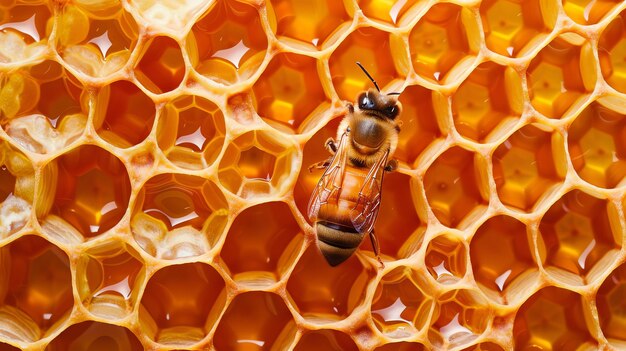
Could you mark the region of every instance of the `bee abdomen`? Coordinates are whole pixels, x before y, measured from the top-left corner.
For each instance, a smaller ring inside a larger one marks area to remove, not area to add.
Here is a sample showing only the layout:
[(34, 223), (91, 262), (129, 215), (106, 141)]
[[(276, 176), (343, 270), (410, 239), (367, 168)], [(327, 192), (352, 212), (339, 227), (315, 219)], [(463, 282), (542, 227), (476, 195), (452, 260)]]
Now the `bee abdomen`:
[(360, 244), (363, 238), (363, 234), (359, 233), (352, 227), (324, 221), (320, 221), (316, 223), (316, 230), (318, 239), (318, 243), (320, 250), (330, 265), (335, 266), (343, 262), (350, 257)]

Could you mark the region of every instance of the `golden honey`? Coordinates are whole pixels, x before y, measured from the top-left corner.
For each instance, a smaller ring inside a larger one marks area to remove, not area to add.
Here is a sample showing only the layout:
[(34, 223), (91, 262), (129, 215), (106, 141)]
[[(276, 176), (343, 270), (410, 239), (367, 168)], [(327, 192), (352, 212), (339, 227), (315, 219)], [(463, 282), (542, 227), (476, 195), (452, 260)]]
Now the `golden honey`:
[[(626, 347), (626, 5), (618, 0), (485, 0), (480, 1), (360, 0), (228, 0), (204, 1), (102, 0), (88, 1), (0, 0), (0, 351), (48, 351), (197, 350), (220, 351), (284, 350), (385, 351), (621, 350)], [(306, 217), (309, 198), (322, 173), (307, 167), (330, 156), (323, 143), (335, 135), (347, 103), (373, 85), (354, 62), (360, 61), (386, 93), (399, 92), (403, 110), (396, 158), (400, 169), (385, 175), (382, 203), (375, 228), (384, 269), (378, 264), (369, 239), (344, 263), (332, 269), (316, 248), (314, 231)]]

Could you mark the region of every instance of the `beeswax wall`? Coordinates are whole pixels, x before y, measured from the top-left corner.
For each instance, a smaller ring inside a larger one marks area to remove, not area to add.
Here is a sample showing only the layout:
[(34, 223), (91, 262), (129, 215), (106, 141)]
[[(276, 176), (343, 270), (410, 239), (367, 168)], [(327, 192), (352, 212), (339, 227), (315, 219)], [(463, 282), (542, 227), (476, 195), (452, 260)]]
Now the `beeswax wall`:
[[(0, 0), (0, 350), (56, 351), (197, 350), (226, 351), (278, 350), (385, 351), (458, 350), (622, 350), (626, 348), (626, 194), (626, 4), (618, 0), (343, 0), (185, 0)], [(328, 266), (316, 247), (314, 231), (304, 215), (310, 195), (322, 172), (307, 172), (308, 166), (329, 157), (322, 143), (335, 134), (348, 102), (373, 85), (354, 62), (360, 61), (386, 92), (399, 92), (404, 109), (398, 150), (399, 170), (385, 177), (382, 205), (376, 228), (385, 267), (380, 270), (367, 238), (355, 255), (335, 269)]]

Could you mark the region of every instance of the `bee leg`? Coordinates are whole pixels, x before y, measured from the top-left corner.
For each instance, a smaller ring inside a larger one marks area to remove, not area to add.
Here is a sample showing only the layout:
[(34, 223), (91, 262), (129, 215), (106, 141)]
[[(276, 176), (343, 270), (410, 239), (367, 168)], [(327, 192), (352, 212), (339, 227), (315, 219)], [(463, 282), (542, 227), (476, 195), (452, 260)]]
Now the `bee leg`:
[(309, 172), (311, 172), (315, 169), (323, 169), (327, 168), (330, 164), (332, 159), (332, 157), (328, 159), (327, 160), (318, 162), (313, 164), (308, 167)]
[(385, 167), (385, 171), (390, 172), (396, 171), (398, 164), (397, 160), (393, 159), (389, 161)]
[(369, 235), (370, 237), (371, 243), (375, 254), (379, 263), (380, 263), (380, 267), (381, 269), (385, 267), (385, 266), (379, 255), (379, 247), (377, 239), (373, 229), (372, 230)]
[(337, 146), (332, 138), (328, 138), (325, 143), (324, 145), (327, 150), (333, 155), (335, 154), (337, 150)]

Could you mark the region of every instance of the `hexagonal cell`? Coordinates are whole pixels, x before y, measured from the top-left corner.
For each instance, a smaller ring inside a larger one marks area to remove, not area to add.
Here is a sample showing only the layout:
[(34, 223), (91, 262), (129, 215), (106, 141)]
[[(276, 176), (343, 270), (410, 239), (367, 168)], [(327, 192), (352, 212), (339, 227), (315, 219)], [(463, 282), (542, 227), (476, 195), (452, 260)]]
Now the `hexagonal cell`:
[(479, 155), (455, 145), (442, 154), (433, 162), (424, 175), (424, 187), (428, 202), (434, 214), (441, 223), (452, 228), (457, 227), (462, 228), (486, 210), (488, 203), (487, 194), (481, 194), (481, 188), (487, 187), (479, 177), (481, 164)]
[(346, 29), (352, 20), (346, 10), (346, 4), (342, 1), (331, 1), (327, 0), (311, 2), (302, 2), (295, 0), (272, 0), (267, 2), (268, 8), (268, 19), (273, 30), (278, 39), (293, 46), (314, 50), (328, 47), (335, 43), (342, 31)]
[(56, 331), (70, 315), (74, 303), (72, 291), (70, 264), (68, 257), (61, 249), (49, 243), (41, 237), (29, 235), (22, 237), (0, 249), (0, 265), (8, 270), (0, 276), (0, 288), (3, 292), (0, 307), (0, 336), (6, 340), (11, 340), (24, 343), (32, 343)]
[(160, 174), (149, 179), (138, 193), (131, 220), (131, 230), (136, 241), (146, 252), (155, 257), (163, 259), (174, 259), (197, 256), (207, 253), (223, 233), (227, 219), (229, 206), (219, 188), (212, 182), (200, 177), (183, 174)]
[(359, 0), (356, 1), (365, 16), (377, 22), (384, 24), (392, 25), (397, 27), (405, 25), (409, 23), (415, 18), (415, 14), (427, 6), (427, 3), (419, 0), (393, 1), (360, 0)]
[(402, 123), (397, 149), (394, 154), (394, 158), (413, 164), (423, 151), (437, 139), (442, 137), (442, 133), (437, 123), (437, 118), (435, 114), (432, 99), (432, 91), (418, 85), (414, 85), (406, 88), (399, 97), (399, 100), (402, 104), (403, 110), (397, 121)]
[(134, 309), (138, 296), (140, 288), (143, 283), (145, 272), (141, 258), (138, 253), (129, 246), (120, 242), (105, 242), (89, 249), (86, 253), (81, 255), (77, 264), (77, 289), (82, 302), (91, 313), (99, 317), (109, 319), (122, 319), (129, 315)]
[(19, 0), (15, 2), (9, 2), (10, 7), (6, 8), (1, 5), (0, 18), (0, 63), (11, 63), (28, 60), (43, 54), (47, 46), (47, 40), (51, 30), (53, 18), (51, 9), (47, 3), (39, 4), (28, 1)]
[(562, 0), (563, 7), (567, 15), (576, 22), (583, 25), (590, 25), (595, 24), (602, 20), (615, 6), (623, 2), (620, 0)]
[(287, 349), (292, 342), (296, 332), (296, 328), (291, 313), (280, 296), (276, 294), (262, 291), (242, 293), (235, 297), (226, 310), (216, 330), (213, 343), (217, 351), (234, 350), (238, 351), (253, 350), (267, 350), (272, 349), (276, 350)]
[(247, 4), (232, 0), (218, 0), (205, 14), (203, 18), (195, 23), (187, 39), (187, 48), (190, 59), (196, 71), (203, 76), (215, 82), (226, 85), (234, 84), (248, 79), (256, 72), (263, 60), (267, 49), (267, 38), (262, 26), (258, 12), (255, 8)]
[(569, 129), (568, 136), (568, 146), (571, 160), (579, 176), (586, 181), (598, 187), (609, 188), (620, 186), (626, 176), (626, 144), (623, 137), (626, 132), (626, 116), (603, 106), (599, 102), (594, 102), (581, 112)]
[(478, 66), (460, 86), (451, 98), (453, 118), (456, 129), (462, 135), (470, 139), (480, 142), (487, 142), (494, 139), (492, 134), (499, 135), (498, 130), (505, 131), (517, 122), (522, 112), (524, 99), (521, 84), (514, 69), (499, 65), (492, 62), (485, 62)]
[(546, 132), (533, 125), (526, 125), (513, 134), (493, 152), (493, 174), (499, 198), (505, 205), (525, 211), (530, 212), (538, 202), (556, 188), (564, 178), (564, 172), (555, 161), (561, 159), (560, 155), (555, 155), (555, 144), (563, 142), (559, 135)]
[(461, 351), (505, 351), (505, 349), (501, 346), (495, 343), (491, 342), (485, 342), (483, 343), (477, 344), (464, 349)]
[(547, 117), (558, 119), (569, 115), (569, 111), (575, 111), (577, 107), (581, 105), (594, 89), (596, 82), (596, 72), (594, 71), (593, 54), (589, 48), (590, 44), (582, 37), (573, 33), (566, 33), (554, 39), (537, 54), (530, 63), (526, 73), (531, 103), (536, 110)]
[(392, 53), (394, 43), (391, 42), (389, 33), (371, 27), (357, 29), (344, 39), (341, 43), (333, 52), (329, 59), (330, 73), (334, 87), (340, 99), (354, 101), (360, 93), (372, 87), (372, 83), (355, 62), (360, 62), (377, 82), (379, 86), (383, 88), (397, 78), (402, 77), (401, 73), (396, 70)]
[(45, 351), (63, 351), (67, 350), (78, 351), (123, 351), (139, 351), (144, 349), (138, 338), (129, 329), (119, 326), (105, 323), (90, 321), (75, 324), (65, 330), (53, 339), (51, 343), (46, 347)]
[(620, 92), (626, 93), (626, 11), (622, 11), (602, 32), (598, 42), (598, 52), (602, 74), (609, 85)]
[(126, 148), (139, 144), (149, 135), (152, 129), (156, 110), (153, 101), (142, 91), (132, 83), (128, 81), (117, 81), (101, 88), (97, 96), (95, 113), (93, 122), (98, 135), (106, 141), (117, 147)]
[[(569, 283), (575, 282), (579, 284), (587, 283), (587, 276), (604, 257), (612, 263), (621, 247), (621, 231), (613, 229), (609, 217), (607, 208), (609, 203), (606, 199), (600, 199), (579, 190), (573, 190), (566, 194), (554, 204), (545, 214), (540, 222), (539, 229), (541, 235), (538, 239), (539, 253), (547, 271), (560, 278), (566, 278)], [(602, 267), (600, 271), (606, 271)]]
[(421, 351), (428, 350), (423, 344), (416, 342), (398, 342), (396, 343), (389, 343), (382, 346), (377, 347), (374, 351)]
[(555, 26), (558, 15), (558, 10), (556, 6), (545, 6), (541, 0), (486, 0), (481, 3), (480, 12), (487, 46), (490, 50), (502, 55), (510, 57), (519, 57), (527, 55), (542, 43)]
[(224, 115), (217, 105), (201, 96), (183, 95), (167, 103), (162, 110), (157, 128), (157, 140), (159, 147), (170, 161), (180, 167), (188, 169), (200, 169), (208, 167), (214, 162), (221, 151), (224, 143), (225, 129)]
[(444, 294), (437, 299), (438, 305), (432, 319), (433, 323), (429, 332), (429, 338), (433, 346), (448, 348), (456, 347), (470, 343), (486, 330), (488, 323), (492, 318), (493, 312), (482, 296), (478, 293), (472, 290), (463, 289), (450, 291)]
[(413, 336), (424, 328), (430, 317), (433, 307), (433, 300), (425, 294), (429, 288), (424, 278), (407, 267), (398, 267), (383, 277), (378, 285), (372, 301), (371, 309), (372, 317), (377, 328), (389, 338), (405, 338)]
[(443, 284), (454, 284), (464, 277), (467, 269), (467, 249), (463, 241), (452, 235), (443, 234), (433, 239), (429, 242), (424, 261), (427, 269), (434, 279)]
[(489, 219), (479, 227), (470, 242), (470, 258), (475, 280), (483, 292), (491, 299), (501, 304), (515, 304), (526, 299), (531, 286), (539, 281), (537, 265), (535, 261), (532, 246), (532, 236), (523, 223), (512, 217), (501, 215)]
[(513, 336), (516, 349), (525, 349), (529, 348), (553, 350), (573, 350), (596, 349), (597, 343), (590, 334), (589, 327), (594, 323), (589, 319), (591, 314), (584, 311), (588, 302), (584, 301), (582, 296), (574, 292), (555, 287), (547, 287), (538, 291), (525, 302), (516, 313), (513, 329)]
[(596, 296), (596, 303), (600, 325), (604, 335), (608, 340), (611, 345), (618, 349), (626, 345), (626, 299), (623, 298), (626, 296), (626, 264), (622, 264), (611, 273), (600, 287)]
[(42, 63), (22, 69), (14, 73), (0, 77), (0, 87), (11, 94), (12, 98), (5, 99), (0, 110), (0, 123), (8, 134), (21, 146), (30, 151), (43, 154), (50, 153), (63, 149), (76, 140), (82, 135), (86, 127), (89, 108), (88, 104), (89, 94), (80, 82), (59, 64), (53, 61), (43, 61)]
[(287, 53), (281, 53), (274, 57), (253, 87), (255, 107), (261, 117), (265, 119), (270, 125), (276, 125), (279, 130), (285, 126), (288, 130), (301, 131), (300, 125), (307, 121), (314, 120), (329, 109), (330, 105), (322, 87), (317, 68), (318, 63), (316, 59), (305, 56)]
[(328, 329), (322, 329), (320, 330), (316, 330), (305, 332), (302, 336), (293, 350), (296, 351), (316, 351), (320, 350), (331, 351), (358, 351), (358, 348), (352, 339), (347, 335), (336, 330)]
[(348, 317), (356, 307), (364, 302), (366, 286), (376, 273), (374, 267), (366, 266), (354, 255), (337, 267), (330, 267), (315, 245), (311, 245), (300, 259), (292, 272), (287, 284), (287, 291), (297, 310), (305, 319), (312, 323), (321, 324), (337, 321)]
[(441, 84), (445, 84), (455, 80), (459, 74), (464, 72), (469, 64), (474, 61), (478, 49), (469, 39), (468, 34), (477, 31), (473, 16), (468, 9), (454, 4), (446, 3), (441, 3), (432, 6), (411, 31), (409, 37), (409, 45), (413, 66), (417, 74), (430, 81)]
[[(45, 233), (57, 237), (70, 238), (80, 241), (84, 237), (92, 237), (103, 234), (116, 225), (125, 214), (131, 193), (131, 187), (127, 171), (123, 163), (115, 156), (100, 147), (89, 145), (83, 145), (57, 158), (56, 163), (47, 167), (58, 167), (58, 174), (56, 178), (56, 190), (49, 199), (43, 199), (51, 204), (51, 209), (47, 215), (40, 216)], [(57, 230), (53, 233), (46, 231), (53, 228)], [(53, 190), (55, 185), (49, 184)]]
[(188, 31), (199, 12), (208, 5), (208, 3), (189, 0), (176, 1), (174, 2), (146, 0), (135, 0), (127, 4), (134, 9), (133, 14), (138, 17), (143, 26), (151, 31), (153, 30), (166, 33), (173, 35), (179, 35)]
[(33, 194), (36, 190), (35, 185), (35, 171), (33, 168), (31, 160), (2, 140), (0, 140), (0, 239), (15, 233), (25, 226), (30, 219), (32, 208)]
[[(135, 21), (131, 15), (123, 9), (121, 3), (117, 2), (115, 12), (112, 16), (103, 17), (99, 12), (93, 12), (84, 6), (76, 5), (64, 6), (61, 13), (58, 17), (56, 49), (66, 63), (78, 71), (95, 78), (107, 77), (121, 70), (127, 63), (136, 44), (139, 30)], [(108, 10), (113, 12), (113, 8)]]
[(270, 202), (251, 207), (238, 214), (230, 228), (220, 255), (236, 282), (255, 285), (270, 285), (280, 280), (294, 263), (304, 241), (304, 237), (287, 204), (280, 202)]
[(250, 131), (236, 138), (233, 142), (229, 144), (219, 166), (219, 179), (222, 185), (231, 192), (243, 198), (268, 195), (286, 190), (286, 181), (291, 175), (296, 156), (293, 152), (293, 147), (281, 140), (279, 136), (262, 131)]
[[(226, 293), (224, 280), (211, 265), (201, 263), (191, 263), (187, 264), (168, 266), (159, 270), (150, 278), (144, 291), (139, 312), (139, 320), (143, 333), (156, 342), (165, 345), (192, 345), (203, 339), (212, 328), (225, 306)], [(253, 309), (248, 309), (248, 314)]]
[(185, 65), (179, 44), (174, 39), (167, 37), (159, 36), (146, 43), (142, 51), (142, 55), (134, 69), (135, 76), (141, 84), (153, 93), (157, 94), (169, 92), (177, 88), (181, 83), (185, 75)]

